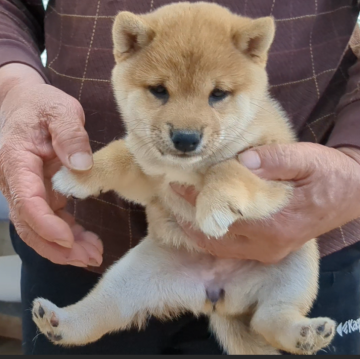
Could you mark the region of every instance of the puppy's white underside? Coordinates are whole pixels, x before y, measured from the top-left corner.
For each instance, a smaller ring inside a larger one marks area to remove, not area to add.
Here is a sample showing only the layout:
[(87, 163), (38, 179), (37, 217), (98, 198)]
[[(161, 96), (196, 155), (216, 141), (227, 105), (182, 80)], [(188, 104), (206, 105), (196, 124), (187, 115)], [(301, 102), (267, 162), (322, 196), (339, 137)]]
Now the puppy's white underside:
[[(211, 327), (226, 350), (231, 354), (266, 353), (278, 353), (274, 347), (297, 353), (312, 353), (329, 344), (335, 332), (335, 323), (327, 318), (308, 319), (304, 317), (316, 295), (317, 285), (317, 246), (315, 240), (309, 242), (299, 251), (290, 255), (278, 265), (268, 266), (252, 261), (221, 259), (183, 247), (177, 248), (171, 245), (171, 237), (182, 236), (185, 244), (186, 237), (179, 233), (179, 227), (175, 224), (166, 230), (168, 237), (162, 242), (149, 236), (110, 269), (92, 292), (80, 302), (72, 306), (61, 309), (44, 299), (38, 299), (33, 306), (34, 319), (40, 330), (56, 343), (64, 345), (80, 345), (97, 340), (108, 332), (126, 329), (134, 325), (143, 327), (149, 314), (163, 318), (170, 318), (189, 310), (196, 315), (204, 313), (210, 316)], [(54, 188), (64, 194), (84, 198), (100, 191), (98, 178), (89, 176), (80, 180), (76, 174), (64, 168), (53, 177)], [(210, 235), (218, 234), (239, 218), (220, 200), (225, 198), (219, 190), (219, 198), (210, 197), (217, 203), (222, 204), (224, 211), (212, 211), (214, 207), (204, 198), (205, 219), (202, 225)], [(169, 185), (161, 184), (162, 196), (167, 202), (167, 207), (176, 213), (175, 207), (188, 220), (201, 218), (197, 212), (170, 189)], [(250, 328), (236, 317), (251, 310), (256, 306)], [(210, 303), (206, 293), (219, 293), (222, 289), (226, 295), (216, 303)], [(192, 176), (187, 179), (189, 184), (198, 184), (197, 178)], [(55, 328), (51, 324), (51, 320), (55, 316), (59, 324)], [(41, 319), (39, 313), (40, 306), (45, 313)], [(166, 177), (169, 182), (174, 175)]]

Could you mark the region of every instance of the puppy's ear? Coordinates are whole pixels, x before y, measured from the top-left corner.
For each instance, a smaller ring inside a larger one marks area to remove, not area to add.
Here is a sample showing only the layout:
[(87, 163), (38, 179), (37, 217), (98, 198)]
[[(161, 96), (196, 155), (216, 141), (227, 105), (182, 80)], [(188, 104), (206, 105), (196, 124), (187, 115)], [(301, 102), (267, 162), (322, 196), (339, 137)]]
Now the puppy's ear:
[(234, 31), (233, 40), (235, 45), (238, 49), (252, 58), (254, 62), (258, 63), (264, 66), (266, 65), (268, 52), (275, 36), (275, 23), (273, 17), (262, 17), (254, 20), (241, 18), (239, 20), (238, 25)]
[(116, 18), (112, 29), (112, 33), (114, 46), (114, 55), (117, 62), (121, 61), (125, 58), (150, 44), (156, 34), (143, 19), (143, 18), (132, 13), (124, 11), (119, 13)]

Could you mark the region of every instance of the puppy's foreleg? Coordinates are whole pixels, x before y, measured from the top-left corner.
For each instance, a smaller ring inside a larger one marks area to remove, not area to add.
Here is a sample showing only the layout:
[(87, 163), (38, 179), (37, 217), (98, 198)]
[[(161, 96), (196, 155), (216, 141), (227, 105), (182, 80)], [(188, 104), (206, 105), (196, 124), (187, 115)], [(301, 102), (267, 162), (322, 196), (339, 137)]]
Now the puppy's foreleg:
[(262, 219), (268, 217), (285, 206), (291, 194), (291, 186), (286, 182), (266, 181), (258, 177), (234, 159), (220, 163), (210, 168), (205, 176), (205, 185), (197, 197), (196, 206), (196, 221), (202, 232), (210, 236), (216, 237), (220, 237), (227, 233), (229, 226), (239, 219), (249, 220), (250, 219)]
[(73, 196), (82, 199), (91, 196), (95, 196), (99, 195), (101, 191), (105, 192), (113, 190), (126, 199), (142, 204), (146, 204), (151, 199), (154, 189), (154, 185), (149, 177), (145, 175), (141, 169), (134, 160), (133, 155), (128, 151), (125, 140), (119, 140), (111, 143), (100, 150), (94, 153), (94, 165), (89, 171), (83, 172), (71, 171), (63, 167), (55, 174), (52, 180), (53, 188), (57, 191), (67, 196)]

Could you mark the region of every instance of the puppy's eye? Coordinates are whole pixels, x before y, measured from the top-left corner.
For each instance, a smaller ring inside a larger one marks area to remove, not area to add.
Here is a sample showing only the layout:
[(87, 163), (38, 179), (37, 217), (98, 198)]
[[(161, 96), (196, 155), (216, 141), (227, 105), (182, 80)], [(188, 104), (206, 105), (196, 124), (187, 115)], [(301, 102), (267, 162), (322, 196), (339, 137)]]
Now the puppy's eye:
[(166, 101), (168, 100), (169, 96), (169, 94), (167, 90), (164, 86), (160, 85), (156, 86), (151, 86), (149, 87), (149, 91), (156, 97), (161, 100)]
[(217, 102), (219, 102), (223, 100), (227, 97), (229, 96), (230, 92), (226, 91), (216, 88), (211, 93), (209, 97), (209, 100), (210, 104)]

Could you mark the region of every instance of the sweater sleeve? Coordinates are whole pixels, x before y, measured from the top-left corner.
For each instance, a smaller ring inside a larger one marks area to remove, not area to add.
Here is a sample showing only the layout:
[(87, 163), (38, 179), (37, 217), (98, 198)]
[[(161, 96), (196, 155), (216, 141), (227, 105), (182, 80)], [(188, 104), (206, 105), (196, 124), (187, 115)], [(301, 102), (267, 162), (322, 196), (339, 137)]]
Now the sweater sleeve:
[(328, 140), (327, 145), (331, 147), (342, 147), (346, 146), (355, 147), (360, 149), (360, 31), (357, 26), (350, 43), (351, 48), (358, 59), (354, 65), (350, 68), (346, 91), (340, 100), (336, 110), (337, 116), (337, 120)]
[(41, 0), (0, 0), (0, 67), (10, 63), (21, 63), (33, 67), (48, 83), (40, 56), (44, 48), (44, 19), (45, 11)]

